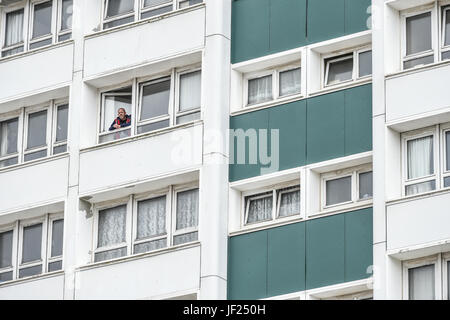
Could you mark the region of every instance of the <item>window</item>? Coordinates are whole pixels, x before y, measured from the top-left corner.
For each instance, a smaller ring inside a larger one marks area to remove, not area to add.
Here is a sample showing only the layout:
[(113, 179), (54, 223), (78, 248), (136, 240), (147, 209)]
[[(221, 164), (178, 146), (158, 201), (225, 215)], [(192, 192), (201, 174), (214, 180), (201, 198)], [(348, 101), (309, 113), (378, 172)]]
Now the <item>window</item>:
[(244, 76), (245, 80), (244, 93), (244, 105), (255, 105), (266, 102), (294, 95), (301, 95), (301, 68), (299, 63), (297, 64), (281, 67), (266, 71), (247, 74)]
[(23, 108), (8, 115), (0, 115), (0, 168), (16, 164), (30, 161), (65, 152), (67, 151), (68, 108), (67, 102), (59, 102), (51, 101), (50, 103), (40, 106)]
[(62, 214), (50, 214), (39, 218), (28, 220), (18, 221), (11, 225), (0, 228), (0, 283), (10, 280), (38, 275), (44, 273), (62, 270), (63, 254), (63, 228), (64, 222)]
[(17, 6), (10, 6), (3, 10), (3, 21), (5, 21), (2, 27), (2, 45), (1, 56), (4, 57), (25, 51), (35, 49), (52, 44), (57, 42), (66, 40), (71, 38), (73, 0), (56, 0), (40, 1), (28, 0)]
[[(197, 69), (173, 70), (165, 76), (141, 82), (135, 79), (129, 86), (108, 91), (101, 93), (101, 99), (99, 143), (111, 141), (138, 134), (149, 132), (200, 119), (201, 101), (201, 71)], [(117, 113), (122, 107), (129, 117), (120, 121), (120, 127), (116, 129), (114, 125), (117, 121)]]
[(441, 60), (445, 60), (450, 58), (450, 6), (447, 6), (442, 8), (442, 29)]
[(262, 190), (257, 193), (243, 193), (244, 203), (244, 218), (243, 225), (248, 225), (268, 221), (274, 221), (277, 219), (296, 216), (300, 216), (301, 211), (300, 204), (300, 185), (291, 182), (286, 186), (279, 186), (279, 187), (267, 190)]
[(170, 12), (178, 8), (180, 9), (204, 2), (201, 0), (104, 0), (103, 28), (106, 29), (118, 26), (136, 21), (140, 19), (144, 19)]
[(97, 262), (121, 257), (131, 254), (143, 253), (191, 242), (198, 240), (199, 191), (196, 183), (182, 186), (172, 186), (160, 191), (142, 195), (133, 195), (116, 203), (97, 206), (96, 219), (96, 232), (94, 261)]
[(373, 194), (372, 189), (372, 173), (370, 165), (364, 165), (358, 167), (322, 174), (322, 209), (325, 209), (339, 205), (350, 204), (365, 200), (370, 200)]
[(324, 57), (324, 68), (325, 72), (324, 77), (324, 87), (346, 82), (352, 81), (372, 75), (372, 53), (371, 49), (365, 48), (361, 49), (349, 52), (336, 56), (337, 55), (330, 56), (328, 55)]

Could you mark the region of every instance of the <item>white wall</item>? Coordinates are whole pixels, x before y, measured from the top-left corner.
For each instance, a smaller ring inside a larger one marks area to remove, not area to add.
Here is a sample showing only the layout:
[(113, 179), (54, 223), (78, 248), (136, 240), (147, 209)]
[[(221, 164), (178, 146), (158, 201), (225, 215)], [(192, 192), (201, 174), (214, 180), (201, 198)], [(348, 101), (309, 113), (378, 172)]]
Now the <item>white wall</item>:
[(0, 287), (0, 300), (61, 300), (63, 297), (64, 279), (64, 275), (59, 274), (59, 275), (36, 279), (32, 279), (7, 286)]

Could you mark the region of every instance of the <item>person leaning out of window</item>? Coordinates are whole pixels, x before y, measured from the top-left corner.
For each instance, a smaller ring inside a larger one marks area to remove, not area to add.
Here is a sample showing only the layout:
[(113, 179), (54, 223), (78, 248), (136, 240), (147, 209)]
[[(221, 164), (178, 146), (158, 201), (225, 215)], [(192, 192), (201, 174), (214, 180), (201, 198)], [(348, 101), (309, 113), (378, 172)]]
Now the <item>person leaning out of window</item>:
[(126, 114), (126, 110), (123, 108), (119, 108), (118, 111), (118, 117), (114, 120), (109, 129), (109, 131), (122, 128), (127, 127), (131, 125), (131, 115)]

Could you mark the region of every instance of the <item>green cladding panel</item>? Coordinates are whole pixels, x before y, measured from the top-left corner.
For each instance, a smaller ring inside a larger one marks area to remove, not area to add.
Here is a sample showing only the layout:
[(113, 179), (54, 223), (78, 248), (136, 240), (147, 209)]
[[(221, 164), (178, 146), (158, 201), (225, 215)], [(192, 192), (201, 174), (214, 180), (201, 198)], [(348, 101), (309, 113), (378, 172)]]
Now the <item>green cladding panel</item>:
[(308, 10), (307, 14), (308, 32), (307, 36), (310, 43), (318, 42), (345, 35), (345, 0), (308, 0)]
[(267, 296), (267, 231), (262, 231), (231, 238), (229, 242), (228, 275), (228, 295), (231, 297), (238, 297), (241, 299), (258, 299)]
[(345, 25), (346, 34), (361, 32), (371, 28), (371, 0), (346, 0), (345, 7), (345, 14), (346, 18)]
[(307, 106), (307, 159), (308, 163), (318, 162), (334, 158), (341, 157), (345, 155), (345, 101), (345, 91), (340, 91), (328, 94), (308, 99)]
[(228, 299), (256, 299), (291, 293), (346, 282), (369, 278), (371, 274), (367, 273), (368, 267), (372, 265), (372, 208), (359, 210), (301, 222), (247, 234), (230, 237), (228, 249)]
[(269, 47), (269, 38), (270, 0), (241, 0), (237, 1), (233, 1), (232, 8), (232, 60), (236, 62), (238, 60), (242, 61), (255, 58), (266, 53)]
[(307, 44), (306, 35), (306, 0), (271, 0), (270, 5), (270, 53), (275, 53), (303, 46)]
[(343, 282), (345, 281), (345, 224), (345, 214), (331, 216), (326, 218), (311, 220), (306, 222), (306, 288), (308, 289), (320, 287)]
[(299, 223), (268, 230), (268, 261), (267, 296), (273, 296), (280, 295), (289, 292), (301, 291), (305, 289), (305, 223)]

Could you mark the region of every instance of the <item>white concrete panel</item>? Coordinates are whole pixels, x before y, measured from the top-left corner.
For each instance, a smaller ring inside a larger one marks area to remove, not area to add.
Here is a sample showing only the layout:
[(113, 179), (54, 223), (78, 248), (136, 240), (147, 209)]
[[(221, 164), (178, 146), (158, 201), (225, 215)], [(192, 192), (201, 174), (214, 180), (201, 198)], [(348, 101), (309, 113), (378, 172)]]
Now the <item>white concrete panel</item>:
[(199, 288), (200, 278), (200, 246), (170, 252), (134, 260), (78, 271), (76, 277), (76, 299), (104, 299), (108, 300), (115, 299), (148, 299), (157, 296)]
[(450, 106), (450, 92), (448, 89), (448, 75), (450, 72), (450, 65), (446, 64), (438, 67), (405, 74), (390, 78), (386, 80), (386, 105), (387, 123), (421, 114), (424, 114), (436, 111)]
[(450, 238), (450, 216), (448, 208), (450, 201), (450, 193), (446, 193), (442, 194), (438, 193), (416, 199), (388, 205), (387, 210), (387, 250), (412, 247), (417, 245)]
[(113, 187), (136, 182), (166, 174), (173, 173), (200, 165), (202, 161), (202, 125), (198, 124), (194, 126), (181, 128), (165, 133), (140, 138), (124, 143), (114, 144), (104, 147), (90, 149), (80, 154), (80, 180), (79, 189), (81, 194), (104, 190)]
[(1, 196), (0, 209), (0, 214), (3, 212), (17, 210), (25, 210), (32, 206), (36, 206), (59, 199), (65, 198), (67, 194), (68, 172), (69, 157), (64, 157), (34, 164), (5, 171), (0, 173), (0, 192)]
[(84, 76), (88, 78), (114, 72), (178, 54), (184, 52), (188, 52), (200, 48), (204, 46), (205, 26), (205, 8), (194, 10), (180, 14), (170, 15), (163, 19), (140, 24), (110, 32), (106, 32), (86, 38), (85, 45)]
[(64, 278), (64, 274), (60, 275), (42, 278), (39, 278), (5, 286), (0, 287), (0, 300), (63, 300)]
[(9, 75), (0, 77), (0, 103), (10, 99), (19, 98), (19, 97), (33, 94), (66, 84), (72, 81), (73, 57), (73, 44), (69, 43), (68, 45), (60, 46), (30, 54), (26, 54), (13, 59), (8, 59), (0, 62), (0, 75)]

